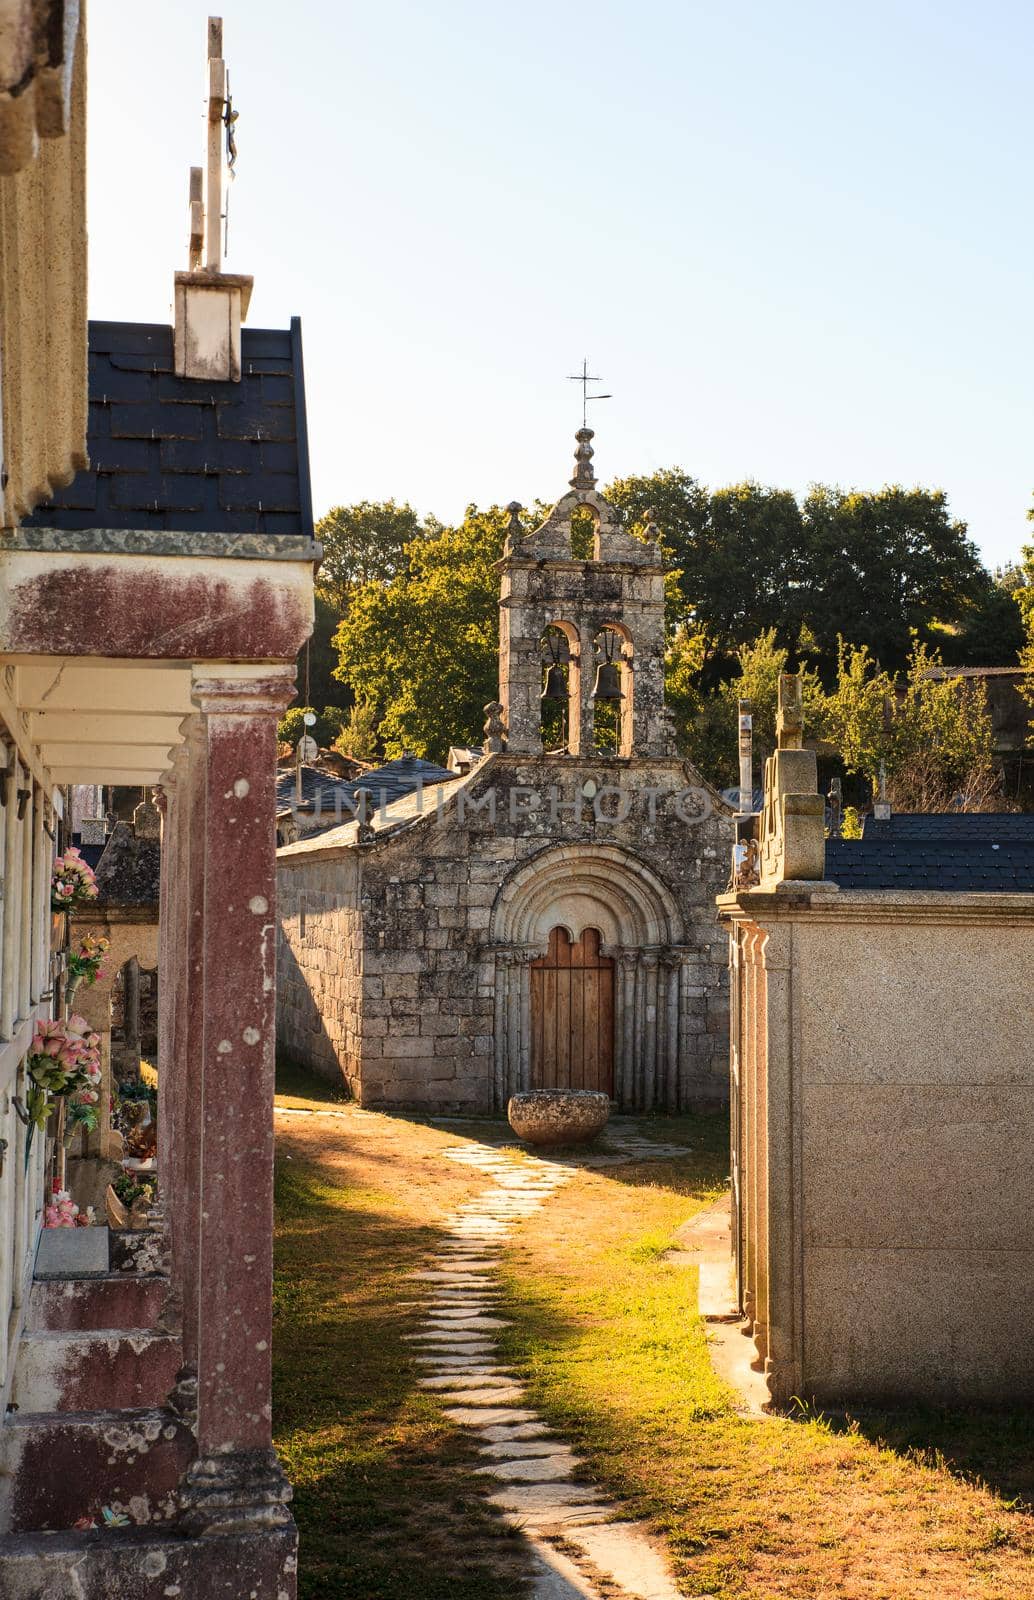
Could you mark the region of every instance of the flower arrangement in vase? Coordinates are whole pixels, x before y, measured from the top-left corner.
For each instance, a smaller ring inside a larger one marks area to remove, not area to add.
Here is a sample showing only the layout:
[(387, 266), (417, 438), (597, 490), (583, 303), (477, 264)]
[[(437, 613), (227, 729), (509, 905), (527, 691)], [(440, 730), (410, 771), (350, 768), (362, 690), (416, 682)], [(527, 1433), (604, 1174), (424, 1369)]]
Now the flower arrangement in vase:
[(70, 911), (77, 905), (94, 900), (98, 895), (98, 888), (94, 871), (82, 857), (79, 848), (70, 846), (63, 855), (56, 858), (52, 868), (51, 891), (51, 910), (57, 913)]
[(111, 942), (105, 937), (86, 934), (80, 940), (78, 952), (68, 955), (67, 970), (66, 1001), (70, 1004), (75, 991), (82, 982), (91, 987), (103, 973), (103, 961)]
[(91, 1130), (97, 1126), (101, 1071), (98, 1035), (92, 1031), (84, 1018), (74, 1015), (65, 1021), (38, 1019), (27, 1058), (27, 1068), (31, 1082), (27, 1103), (30, 1142), (33, 1128), (44, 1129), (55, 1100), (64, 1099), (69, 1109), (69, 1121), (72, 1127), (79, 1125)]

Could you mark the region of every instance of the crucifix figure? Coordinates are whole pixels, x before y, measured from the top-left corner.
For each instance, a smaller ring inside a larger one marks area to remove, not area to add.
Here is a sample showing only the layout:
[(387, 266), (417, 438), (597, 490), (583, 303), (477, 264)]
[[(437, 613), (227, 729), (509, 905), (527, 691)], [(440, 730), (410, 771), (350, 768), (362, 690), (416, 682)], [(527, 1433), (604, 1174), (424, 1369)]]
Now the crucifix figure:
[(190, 170), (190, 224), (189, 265), (191, 271), (203, 270), (219, 274), (222, 266), (223, 174), (224, 142), (227, 132), (232, 136), (232, 123), (228, 122), (227, 78), (226, 65), (222, 55), (222, 18), (209, 17), (207, 40), (207, 113), (206, 164), (204, 168), (196, 167)]
[(593, 383), (601, 381), (599, 377), (588, 374), (588, 368), (587, 359), (583, 359), (583, 368), (580, 374), (568, 375), (568, 381), (578, 382), (582, 385), (583, 393), (583, 412), (582, 425), (584, 429), (587, 425), (587, 405), (590, 401), (603, 400), (612, 398), (611, 394), (599, 394), (589, 395), (588, 386)]

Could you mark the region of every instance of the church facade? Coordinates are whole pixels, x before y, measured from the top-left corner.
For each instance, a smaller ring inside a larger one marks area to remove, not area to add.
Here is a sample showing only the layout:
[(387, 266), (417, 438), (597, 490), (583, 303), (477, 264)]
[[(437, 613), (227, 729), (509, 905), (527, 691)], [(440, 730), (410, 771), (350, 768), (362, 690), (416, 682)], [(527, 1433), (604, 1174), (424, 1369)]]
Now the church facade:
[(664, 698), (664, 568), (654, 527), (641, 539), (623, 530), (620, 513), (596, 491), (589, 429), (581, 429), (572, 485), (539, 529), (525, 534), (514, 505), (500, 573), (500, 698), (487, 708), (485, 756), (457, 781), (424, 790), (278, 853), (280, 892), (278, 1039), (283, 1052), (331, 1078), (341, 1077), (363, 1105), (473, 1112), (502, 1111), (511, 1093), (530, 1087), (602, 1088), (624, 1110), (676, 1109), (726, 1098), (728, 1066), (726, 941), (715, 921), (714, 900), (728, 880), (733, 828), (730, 809), (674, 750)]

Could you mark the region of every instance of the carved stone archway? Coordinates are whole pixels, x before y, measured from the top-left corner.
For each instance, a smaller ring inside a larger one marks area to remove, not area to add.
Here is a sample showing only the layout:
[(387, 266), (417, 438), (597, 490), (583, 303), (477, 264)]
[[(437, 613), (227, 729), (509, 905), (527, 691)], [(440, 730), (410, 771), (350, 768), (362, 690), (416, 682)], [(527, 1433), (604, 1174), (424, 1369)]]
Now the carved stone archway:
[(494, 970), (495, 1034), (493, 1097), (497, 1109), (503, 1110), (510, 1095), (530, 1086), (532, 1049), (531, 963), (547, 955), (551, 930), (563, 926), (572, 942), (580, 939), (587, 929), (598, 929), (602, 937), (601, 952), (615, 960), (614, 1027), (614, 1098), (624, 1110), (678, 1109), (682, 1102), (683, 1062), (689, 1061), (688, 1035), (699, 1024), (692, 1001), (700, 992), (699, 952), (686, 944), (682, 918), (672, 892), (649, 866), (630, 852), (611, 845), (550, 847), (516, 869), (501, 886), (492, 909), (486, 958)]

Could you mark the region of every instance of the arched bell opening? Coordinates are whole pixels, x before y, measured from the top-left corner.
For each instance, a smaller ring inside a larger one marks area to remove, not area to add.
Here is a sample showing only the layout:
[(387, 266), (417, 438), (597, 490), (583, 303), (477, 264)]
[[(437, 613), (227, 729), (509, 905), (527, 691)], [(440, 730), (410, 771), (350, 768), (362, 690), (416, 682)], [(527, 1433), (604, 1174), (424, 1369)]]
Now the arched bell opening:
[(609, 624), (596, 633), (593, 643), (595, 678), (591, 695), (593, 738), (594, 749), (602, 754), (628, 756), (632, 753), (633, 715), (632, 642), (627, 630), (621, 624)]
[(588, 505), (578, 505), (573, 509), (570, 521), (571, 547), (572, 559), (586, 561), (596, 559), (596, 541), (600, 520), (599, 512), (593, 507)]
[(543, 686), (540, 698), (540, 725), (543, 750), (552, 754), (578, 754), (580, 731), (580, 684), (577, 629), (563, 621), (549, 624), (542, 637), (540, 648), (543, 673)]

